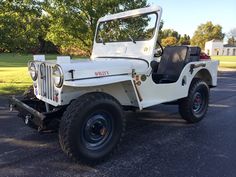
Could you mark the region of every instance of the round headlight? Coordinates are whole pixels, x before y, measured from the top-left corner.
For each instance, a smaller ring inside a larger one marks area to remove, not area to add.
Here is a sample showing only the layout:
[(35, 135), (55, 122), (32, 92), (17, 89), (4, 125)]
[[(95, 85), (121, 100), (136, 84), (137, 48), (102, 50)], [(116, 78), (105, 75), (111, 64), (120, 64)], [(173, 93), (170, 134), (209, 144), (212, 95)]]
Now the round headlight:
[(33, 81), (36, 81), (38, 76), (38, 74), (36, 66), (34, 62), (30, 62), (28, 68), (29, 73)]
[(53, 68), (53, 79), (55, 86), (59, 88), (62, 87), (64, 78), (63, 72), (60, 66), (59, 65), (55, 65)]

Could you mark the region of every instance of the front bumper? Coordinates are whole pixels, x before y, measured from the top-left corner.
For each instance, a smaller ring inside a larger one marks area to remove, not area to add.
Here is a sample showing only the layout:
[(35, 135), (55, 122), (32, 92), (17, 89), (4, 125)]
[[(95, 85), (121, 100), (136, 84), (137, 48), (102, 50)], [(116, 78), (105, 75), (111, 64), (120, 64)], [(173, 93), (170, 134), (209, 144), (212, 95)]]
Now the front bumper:
[(51, 111), (46, 112), (45, 107), (45, 103), (37, 99), (18, 99), (14, 97), (12, 97), (9, 101), (10, 109), (15, 109), (19, 112), (18, 116), (22, 118), (25, 123), (31, 127), (36, 128), (40, 131), (49, 130), (57, 130), (59, 125), (60, 119), (64, 111), (64, 107), (56, 108), (51, 109)]

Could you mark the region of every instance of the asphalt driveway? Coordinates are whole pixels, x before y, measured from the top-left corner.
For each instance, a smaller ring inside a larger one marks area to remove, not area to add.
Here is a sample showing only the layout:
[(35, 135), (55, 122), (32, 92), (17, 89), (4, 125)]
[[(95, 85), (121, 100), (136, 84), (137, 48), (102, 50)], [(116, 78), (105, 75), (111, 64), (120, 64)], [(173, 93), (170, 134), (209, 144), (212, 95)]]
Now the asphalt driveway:
[(25, 126), (23, 122), (17, 117), (17, 112), (8, 112), (7, 101), (4, 97), (0, 97), (0, 176), (34, 177), (73, 176), (94, 176), (99, 177), (118, 176), (116, 177), (128, 176), (135, 177), (139, 176), (176, 177), (236, 177), (236, 171), (236, 72), (222, 72), (219, 76), (219, 82), (218, 87), (211, 90), (211, 98), (209, 110), (207, 116), (202, 122), (192, 125), (188, 124), (179, 117), (177, 106), (163, 105), (156, 106), (151, 110), (147, 110), (141, 113), (127, 113), (128, 125), (127, 132), (119, 151), (105, 163), (92, 167), (73, 163), (62, 153), (57, 140), (57, 134), (41, 134)]

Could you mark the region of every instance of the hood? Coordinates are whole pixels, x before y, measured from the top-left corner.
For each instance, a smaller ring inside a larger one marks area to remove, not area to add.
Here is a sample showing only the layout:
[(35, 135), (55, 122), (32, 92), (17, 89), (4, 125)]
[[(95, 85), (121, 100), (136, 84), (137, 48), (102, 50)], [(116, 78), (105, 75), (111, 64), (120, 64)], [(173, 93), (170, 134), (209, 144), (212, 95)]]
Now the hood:
[[(70, 62), (64, 63), (58, 63), (62, 68), (64, 75), (64, 79), (67, 81), (86, 79), (100, 77), (116, 76), (123, 75), (128, 75), (132, 74), (133, 69), (137, 73), (143, 73), (147, 70), (149, 65), (147, 61), (141, 59), (127, 58), (98, 58), (94, 60), (70, 60)], [(73, 74), (73, 79), (72, 76), (72, 72)]]

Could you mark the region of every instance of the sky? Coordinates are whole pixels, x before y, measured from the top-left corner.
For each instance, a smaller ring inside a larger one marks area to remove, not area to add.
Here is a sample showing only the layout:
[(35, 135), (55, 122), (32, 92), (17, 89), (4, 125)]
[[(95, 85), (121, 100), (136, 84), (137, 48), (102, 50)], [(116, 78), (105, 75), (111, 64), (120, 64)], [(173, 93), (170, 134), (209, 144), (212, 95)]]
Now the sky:
[(163, 10), (162, 15), (162, 20), (164, 20), (164, 25), (163, 29), (171, 28), (175, 30), (181, 34), (187, 34), (192, 37), (195, 31), (199, 25), (207, 22), (208, 21), (212, 21), (214, 25), (218, 24), (223, 27), (223, 33), (228, 33), (232, 28), (236, 28), (236, 0), (148, 0), (148, 4), (155, 4), (161, 6)]

